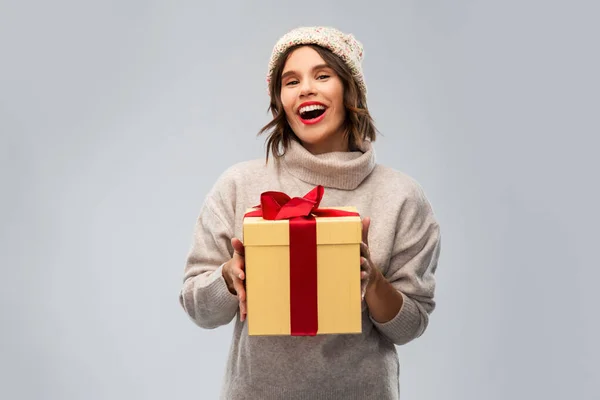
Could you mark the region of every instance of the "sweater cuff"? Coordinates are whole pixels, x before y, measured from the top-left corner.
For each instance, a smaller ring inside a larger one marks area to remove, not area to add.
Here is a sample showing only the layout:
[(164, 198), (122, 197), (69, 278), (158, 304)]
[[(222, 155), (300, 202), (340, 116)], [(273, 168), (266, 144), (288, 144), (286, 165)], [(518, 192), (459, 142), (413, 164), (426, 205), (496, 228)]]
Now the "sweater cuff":
[(381, 323), (376, 321), (369, 315), (372, 322), (377, 329), (394, 343), (397, 345), (401, 345), (406, 343), (419, 336), (419, 330), (421, 318), (420, 311), (413, 300), (400, 292), (403, 298), (403, 303), (401, 308), (394, 318), (387, 322)]
[(228, 288), (224, 277), (223, 276), (223, 270), (224, 264), (221, 264), (211, 275), (209, 279), (210, 281), (204, 290), (206, 296), (207, 304), (213, 304), (215, 310), (222, 310), (227, 313), (235, 314), (239, 305), (239, 301), (237, 295), (231, 293)]

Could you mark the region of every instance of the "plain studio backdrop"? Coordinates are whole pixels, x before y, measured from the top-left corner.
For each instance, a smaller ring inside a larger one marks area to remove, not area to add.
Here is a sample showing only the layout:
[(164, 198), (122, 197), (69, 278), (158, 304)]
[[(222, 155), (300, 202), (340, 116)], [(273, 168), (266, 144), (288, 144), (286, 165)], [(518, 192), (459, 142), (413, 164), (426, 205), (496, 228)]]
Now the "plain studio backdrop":
[(408, 173), (423, 185), (441, 224), (444, 240), (438, 272), (437, 306), (425, 336), (399, 349), (402, 399), (599, 399), (600, 322), (598, 316), (598, 211), (599, 57), (597, 17), (600, 7), (593, 1), (534, 1), (264, 2), (138, 1), (3, 2), (0, 6), (1, 264), (0, 399), (217, 399), (230, 342), (231, 325), (210, 331), (197, 328), (177, 303), (194, 223), (208, 190), (225, 168), (238, 161), (264, 157), (263, 139), (255, 134), (269, 119), (265, 79), (268, 58), (278, 37), (299, 25), (330, 25), (354, 34), (364, 44), (369, 106), (382, 134), (376, 142), (377, 161)]

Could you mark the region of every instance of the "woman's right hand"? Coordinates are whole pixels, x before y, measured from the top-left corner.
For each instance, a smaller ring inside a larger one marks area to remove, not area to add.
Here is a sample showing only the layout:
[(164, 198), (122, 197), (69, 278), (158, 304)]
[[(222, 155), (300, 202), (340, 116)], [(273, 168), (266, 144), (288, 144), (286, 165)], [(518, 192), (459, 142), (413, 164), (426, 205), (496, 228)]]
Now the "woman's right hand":
[(242, 242), (238, 238), (233, 238), (231, 242), (234, 252), (232, 259), (225, 264), (223, 268), (223, 276), (226, 282), (228, 288), (231, 293), (237, 295), (239, 301), (240, 315), (240, 320), (243, 321), (246, 319), (247, 311), (246, 302), (245, 279), (245, 270), (244, 247)]

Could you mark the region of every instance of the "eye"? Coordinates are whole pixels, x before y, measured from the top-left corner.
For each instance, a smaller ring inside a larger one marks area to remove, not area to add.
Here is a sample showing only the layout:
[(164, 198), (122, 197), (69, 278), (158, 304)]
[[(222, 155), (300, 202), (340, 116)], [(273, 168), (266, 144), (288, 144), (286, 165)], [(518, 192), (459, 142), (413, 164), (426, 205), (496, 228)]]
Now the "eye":
[(321, 80), (329, 78), (331, 76), (324, 74), (322, 74), (318, 76), (317, 79), (321, 79)]
[(289, 82), (285, 83), (285, 86), (290, 86), (298, 83), (298, 81), (296, 80), (290, 80), (292, 81), (287, 81)]

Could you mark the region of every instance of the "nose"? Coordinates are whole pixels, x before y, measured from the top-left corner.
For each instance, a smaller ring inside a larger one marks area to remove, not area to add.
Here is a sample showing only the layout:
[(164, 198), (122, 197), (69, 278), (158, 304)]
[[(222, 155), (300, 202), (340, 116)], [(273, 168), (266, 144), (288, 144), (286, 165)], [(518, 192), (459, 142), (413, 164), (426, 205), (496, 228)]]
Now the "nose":
[(307, 96), (313, 95), (316, 93), (314, 87), (313, 80), (309, 79), (304, 79), (301, 84), (300, 96), (306, 97)]

